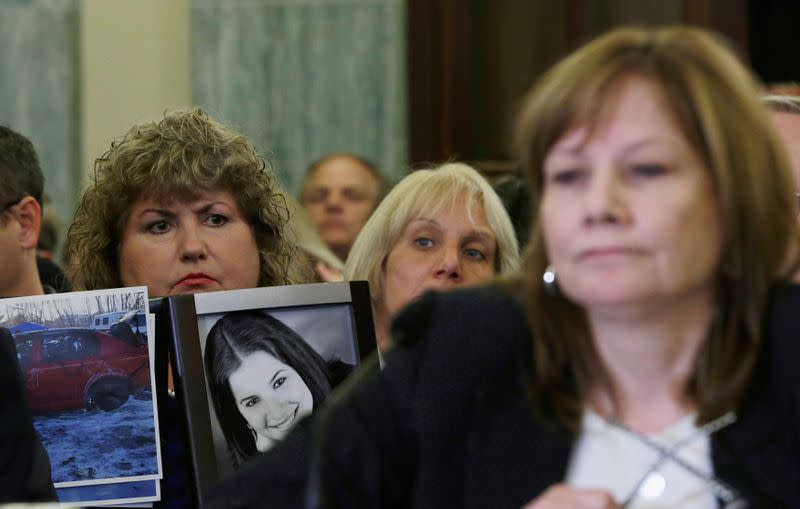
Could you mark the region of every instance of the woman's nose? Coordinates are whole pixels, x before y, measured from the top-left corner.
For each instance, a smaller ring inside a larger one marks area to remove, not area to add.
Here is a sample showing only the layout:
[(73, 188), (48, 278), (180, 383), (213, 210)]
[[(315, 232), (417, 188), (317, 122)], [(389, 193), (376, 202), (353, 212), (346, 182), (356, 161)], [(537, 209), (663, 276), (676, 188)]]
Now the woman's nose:
[(586, 189), (584, 200), (584, 221), (585, 225), (615, 224), (624, 220), (626, 215), (623, 194), (623, 183), (615, 167), (608, 165), (595, 170)]
[(446, 246), (440, 252), (441, 256), (435, 267), (435, 276), (438, 278), (445, 278), (450, 280), (459, 281), (462, 279), (463, 275), (459, 253), (459, 248), (456, 246)]
[(207, 255), (207, 248), (200, 227), (196, 225), (190, 225), (182, 228), (179, 247), (181, 260), (190, 261), (204, 260)]

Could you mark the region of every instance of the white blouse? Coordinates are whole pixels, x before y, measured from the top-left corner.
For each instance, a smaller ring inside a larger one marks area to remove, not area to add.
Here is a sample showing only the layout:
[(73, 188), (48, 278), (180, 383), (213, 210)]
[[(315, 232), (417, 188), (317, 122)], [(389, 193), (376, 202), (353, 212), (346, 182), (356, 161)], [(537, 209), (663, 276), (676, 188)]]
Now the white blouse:
[[(573, 450), (567, 473), (567, 484), (577, 488), (590, 489), (603, 489), (609, 492), (618, 503), (622, 504), (628, 501), (627, 509), (716, 509), (717, 503), (705, 479), (690, 472), (673, 459), (663, 458), (663, 454), (640, 438), (610, 423), (591, 410), (586, 410), (583, 417), (582, 430)], [(678, 444), (673, 454), (706, 475), (712, 475), (712, 467), (709, 436), (699, 431), (694, 422), (697, 415), (691, 414), (658, 433), (644, 435), (649, 439), (670, 450)]]

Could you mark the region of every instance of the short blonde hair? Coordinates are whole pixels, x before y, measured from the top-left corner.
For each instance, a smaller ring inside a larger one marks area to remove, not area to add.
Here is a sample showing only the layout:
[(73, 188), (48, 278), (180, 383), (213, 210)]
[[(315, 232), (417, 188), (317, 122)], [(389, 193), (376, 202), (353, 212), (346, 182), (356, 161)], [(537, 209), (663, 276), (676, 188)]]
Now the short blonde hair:
[(473, 204), (482, 204), (487, 221), (495, 236), (497, 244), (495, 272), (502, 273), (517, 270), (519, 262), (519, 249), (511, 221), (499, 197), (484, 178), (474, 169), (464, 163), (449, 163), (436, 168), (418, 170), (405, 177), (389, 192), (361, 230), (349, 254), (344, 273), (346, 280), (368, 280), (374, 302), (382, 296), (382, 264), (410, 222), (421, 216), (431, 216), (453, 207), (459, 199), (464, 199), (470, 222)]
[(65, 250), (65, 273), (76, 291), (120, 287), (119, 252), (124, 228), (132, 205), (143, 197), (166, 201), (173, 199), (192, 199), (202, 190), (225, 190), (231, 192), (251, 227), (260, 253), (259, 286), (290, 284), (302, 280), (307, 271), (297, 263), (296, 248), (286, 235), (288, 212), (283, 192), (270, 168), (245, 136), (209, 118), (205, 112), (198, 108), (189, 111), (179, 111), (168, 114), (159, 122), (150, 122), (132, 127), (121, 140), (114, 141), (108, 151), (95, 161), (92, 182), (82, 197), (67, 235)]

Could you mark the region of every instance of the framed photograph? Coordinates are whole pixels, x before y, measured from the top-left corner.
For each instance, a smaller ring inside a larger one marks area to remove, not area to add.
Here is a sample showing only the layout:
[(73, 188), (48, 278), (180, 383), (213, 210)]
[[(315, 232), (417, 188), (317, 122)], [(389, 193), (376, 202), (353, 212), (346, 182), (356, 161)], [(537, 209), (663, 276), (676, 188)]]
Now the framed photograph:
[(63, 504), (76, 505), (139, 502), (151, 502), (158, 499), (158, 481), (162, 476), (157, 405), (154, 388), (154, 317), (150, 314), (146, 287), (136, 287), (5, 299), (0, 300), (0, 326), (8, 328), (14, 339), (18, 359), (25, 382), (28, 401), (34, 416), (34, 425), (49, 456), (53, 478), (59, 499)]
[(297, 421), (314, 411), (365, 356), (375, 351), (376, 343), (368, 284), (363, 281), (259, 288), (171, 297), (162, 303), (160, 313), (168, 315), (174, 382), (179, 402), (185, 412), (196, 495), (198, 502), (213, 484), (232, 473), (254, 456), (269, 449), (286, 435)]

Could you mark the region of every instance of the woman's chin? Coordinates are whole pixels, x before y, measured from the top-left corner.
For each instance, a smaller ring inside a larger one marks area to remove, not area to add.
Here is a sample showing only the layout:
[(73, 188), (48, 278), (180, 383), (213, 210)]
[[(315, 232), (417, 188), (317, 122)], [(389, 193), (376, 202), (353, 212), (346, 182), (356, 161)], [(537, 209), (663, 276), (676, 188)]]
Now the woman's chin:
[(256, 449), (260, 452), (265, 452), (272, 448), (276, 441), (275, 439), (262, 436), (263, 435), (258, 435), (256, 441)]

